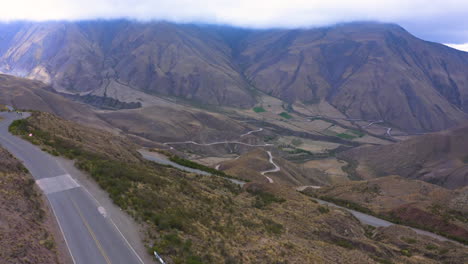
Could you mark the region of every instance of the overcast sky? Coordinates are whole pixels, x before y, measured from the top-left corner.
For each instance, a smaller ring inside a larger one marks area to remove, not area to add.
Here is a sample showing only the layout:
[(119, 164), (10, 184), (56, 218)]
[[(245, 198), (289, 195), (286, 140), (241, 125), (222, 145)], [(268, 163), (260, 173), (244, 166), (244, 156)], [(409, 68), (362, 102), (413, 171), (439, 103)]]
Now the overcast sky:
[(196, 22), (222, 24), (228, 24), (236, 26), (261, 28), (276, 27), (308, 27), (321, 26), (341, 22), (370, 20), (398, 23), (417, 36), (424, 39), (444, 43), (463, 44), (468, 43), (468, 0), (317, 0), (200, 0), (196, 1), (192, 0), (10, 0), (1, 2), (0, 19), (6, 21), (19, 19), (40, 21), (47, 20), (75, 20), (105, 18), (131, 18), (141, 20), (167, 20), (175, 22)]

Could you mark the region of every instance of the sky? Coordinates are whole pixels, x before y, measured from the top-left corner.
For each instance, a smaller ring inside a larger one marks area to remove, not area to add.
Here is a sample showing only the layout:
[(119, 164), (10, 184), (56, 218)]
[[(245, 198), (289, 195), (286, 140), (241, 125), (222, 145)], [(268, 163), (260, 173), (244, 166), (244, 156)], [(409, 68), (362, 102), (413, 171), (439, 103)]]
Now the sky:
[(468, 0), (316, 0), (168, 0), (7, 0), (3, 0), (0, 9), (0, 21), (25, 20), (41, 21), (50, 20), (77, 20), (127, 18), (145, 21), (152, 20), (162, 20), (187, 23), (187, 22), (221, 24), (253, 28), (265, 28), (278, 27), (287, 28), (324, 26), (337, 23), (357, 21), (376, 21), (397, 23), (418, 37), (435, 42), (454, 44), (456, 48), (468, 50)]

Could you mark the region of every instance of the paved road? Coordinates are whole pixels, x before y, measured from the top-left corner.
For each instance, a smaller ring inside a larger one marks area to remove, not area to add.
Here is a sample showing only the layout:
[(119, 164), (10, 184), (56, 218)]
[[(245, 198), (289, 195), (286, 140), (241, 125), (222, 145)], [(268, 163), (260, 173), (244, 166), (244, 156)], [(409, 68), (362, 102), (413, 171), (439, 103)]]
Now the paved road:
[(199, 143), (192, 141), (185, 141), (183, 142), (166, 142), (162, 144), (165, 145), (169, 145), (188, 144), (192, 144), (202, 146), (208, 146), (222, 144), (238, 144), (253, 147), (262, 147), (273, 146), (273, 144), (250, 144), (238, 141), (223, 141), (208, 143)]
[(9, 124), (14, 120), (22, 117), (15, 113), (0, 113), (3, 118), (0, 122), (0, 144), (16, 157), (23, 162), (47, 197), (58, 221), (74, 263), (79, 264), (130, 264), (143, 262), (120, 232), (104, 210), (84, 187), (80, 186), (67, 171), (58, 164), (53, 157), (43, 152), (39, 148), (24, 140), (11, 135), (8, 131)]
[[(340, 208), (348, 211), (353, 215), (361, 222), (364, 224), (370, 225), (376, 227), (387, 227), (395, 224), (393, 223), (385, 220), (366, 214), (350, 209), (336, 205), (332, 203), (318, 199), (313, 198), (321, 204), (323, 204), (331, 206)], [(426, 231), (419, 229), (406, 226), (419, 234), (428, 236), (436, 239), (442, 241), (450, 241), (461, 245), (461, 244), (457, 242), (431, 232)]]
[[(198, 174), (205, 175), (218, 176), (201, 170), (195, 169), (184, 166), (181, 165), (166, 159), (158, 157), (153, 153), (141, 150), (140, 149), (140, 153), (145, 159), (164, 165), (169, 165), (174, 167), (180, 170)], [(241, 186), (243, 186), (246, 182), (230, 178), (224, 178), (232, 182)], [(219, 167), (215, 168), (218, 169)]]

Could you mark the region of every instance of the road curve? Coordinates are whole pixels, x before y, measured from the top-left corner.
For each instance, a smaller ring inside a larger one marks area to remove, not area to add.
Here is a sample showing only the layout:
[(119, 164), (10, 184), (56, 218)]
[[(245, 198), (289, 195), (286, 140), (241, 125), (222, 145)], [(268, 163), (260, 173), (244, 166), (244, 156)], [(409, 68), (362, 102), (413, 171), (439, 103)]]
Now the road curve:
[(260, 128), (256, 130), (248, 131), (248, 132), (241, 135), (239, 136), (242, 137), (243, 137), (251, 134), (254, 133), (263, 131), (263, 128)]
[(275, 162), (274, 164), (273, 157), (270, 151), (266, 151), (269, 157), (269, 161), (274, 167), (274, 168), (269, 170), (263, 171), (260, 173), (265, 177), (266, 177), (270, 184), (275, 182), (269, 177), (264, 174), (269, 173), (271, 173), (280, 171), (281, 169)]
[[(363, 224), (370, 225), (376, 227), (387, 227), (395, 224), (385, 220), (366, 214), (350, 209), (325, 201), (319, 199), (313, 198), (315, 200), (320, 204), (331, 206), (343, 209), (351, 213), (355, 217)], [(448, 241), (462, 245), (464, 245), (460, 243), (434, 233), (419, 229), (407, 226), (404, 226), (411, 229), (419, 234), (428, 236), (441, 241)]]
[(7, 129), (13, 120), (24, 118), (16, 113), (0, 113), (0, 124), (0, 144), (23, 163), (32, 175), (47, 198), (58, 222), (74, 264), (133, 264), (144, 263), (115, 225), (110, 217), (85, 188), (80, 185), (69, 172), (59, 165), (54, 158), (29, 142), (10, 134)]
[[(145, 159), (159, 164), (172, 166), (180, 170), (193, 173), (204, 175), (217, 176), (212, 174), (205, 171), (200, 170), (191, 168), (178, 164), (167, 159), (162, 158), (158, 157), (152, 153), (147, 151), (141, 150), (139, 150), (139, 152), (142, 156)], [(223, 177), (223, 178), (232, 182), (238, 185), (242, 186), (246, 183), (244, 181)], [(219, 167), (215, 168), (218, 169)]]
[(162, 144), (165, 145), (173, 145), (188, 144), (192, 144), (202, 146), (208, 146), (222, 144), (238, 144), (253, 147), (261, 147), (272, 146), (272, 144), (250, 144), (238, 141), (223, 141), (208, 143), (199, 143), (192, 141), (184, 141), (182, 142), (166, 142)]

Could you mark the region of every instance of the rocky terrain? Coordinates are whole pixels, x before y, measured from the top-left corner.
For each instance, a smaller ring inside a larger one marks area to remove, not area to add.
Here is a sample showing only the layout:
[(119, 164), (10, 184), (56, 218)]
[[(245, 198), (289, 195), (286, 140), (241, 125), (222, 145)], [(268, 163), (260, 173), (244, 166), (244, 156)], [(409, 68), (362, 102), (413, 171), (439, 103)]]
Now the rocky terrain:
[(258, 100), (258, 94), (269, 94), (291, 104), (296, 101), (312, 104), (325, 100), (348, 117), (369, 120), (382, 120), (396, 128), (414, 132), (441, 130), (458, 124), (465, 119), (468, 106), (468, 78), (465, 73), (468, 67), (468, 54), (445, 46), (420, 40), (397, 25), (372, 23), (352, 23), (321, 28), (288, 30), (252, 30), (215, 26), (183, 25), (160, 22), (142, 23), (124, 20), (109, 21), (53, 22), (34, 23), (30, 22), (13, 22), (0, 24), (0, 70), (5, 73), (44, 81), (60, 92), (85, 95), (82, 101), (107, 109), (132, 108), (147, 104), (148, 95), (168, 96), (186, 99), (203, 104), (223, 106), (252, 107)]
[(22, 164), (1, 147), (0, 150), (0, 257), (1, 263), (10, 264), (45, 263), (69, 263), (66, 249), (57, 224), (53, 215), (46, 203), (45, 199), (35, 185), (34, 181)]

